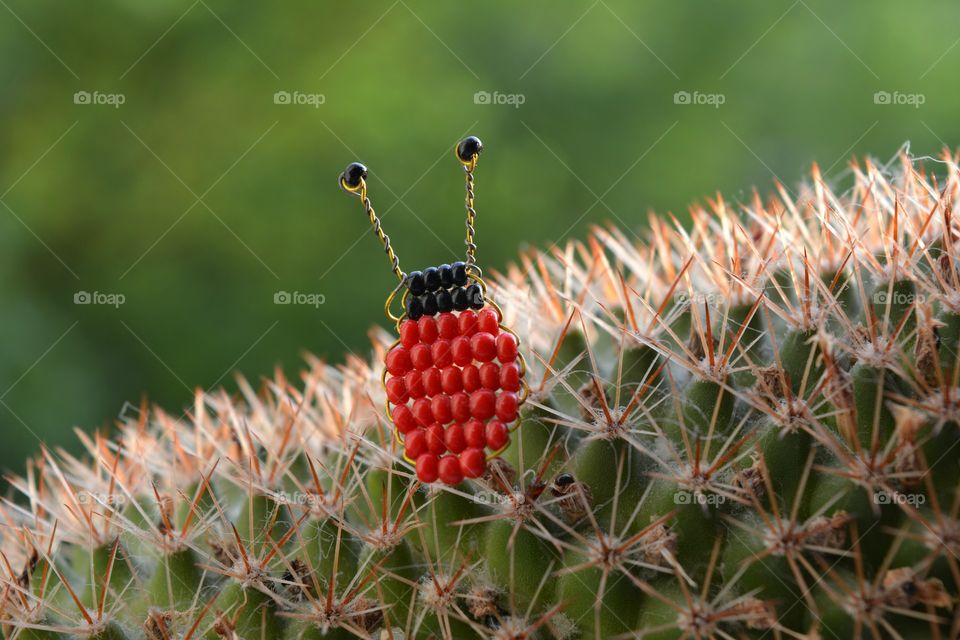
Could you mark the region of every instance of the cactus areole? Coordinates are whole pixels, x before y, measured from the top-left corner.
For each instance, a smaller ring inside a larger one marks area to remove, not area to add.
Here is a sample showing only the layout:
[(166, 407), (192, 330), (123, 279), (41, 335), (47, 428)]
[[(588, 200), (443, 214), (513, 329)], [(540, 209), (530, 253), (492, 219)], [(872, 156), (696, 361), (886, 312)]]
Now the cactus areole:
[(85, 455), (45, 449), (15, 478), (0, 508), (0, 632), (5, 640), (345, 640), (614, 640), (943, 639), (960, 638), (960, 226), (953, 211), (960, 193), (958, 155), (946, 151), (936, 164), (902, 153), (891, 163), (853, 162), (842, 190), (814, 167), (811, 181), (731, 203), (719, 196), (693, 207), (687, 224), (654, 217), (640, 236), (615, 227), (595, 228), (587, 239), (520, 256), (519, 263), (485, 279), (474, 261), (472, 173), (481, 144), (472, 138), (457, 146), (467, 177), (467, 260), (405, 274), (366, 197), (363, 166), (348, 166), (340, 185), (359, 196), (400, 283), (386, 305), (395, 334), (375, 328), (370, 360), (353, 356), (337, 367), (313, 358), (297, 381), (278, 373), (257, 389), (241, 377), (238, 392), (198, 391), (190, 410), (171, 414), (145, 406), (109, 436), (79, 432)]
[[(452, 486), (480, 477), (486, 471), (487, 461), (500, 455), (510, 444), (510, 433), (520, 426), (520, 409), (530, 392), (525, 379), (526, 366), (517, 334), (502, 324), (502, 309), (488, 297), (486, 284), (475, 260), (474, 223), (474, 172), (483, 148), (480, 139), (470, 135), (456, 146), (455, 153), (466, 175), (466, 261), (442, 265), (406, 274), (400, 270), (399, 260), (366, 194), (367, 168), (353, 162), (339, 175), (341, 189), (360, 198), (374, 231), (386, 251), (399, 284), (389, 295), (384, 307), (387, 317), (395, 324), (399, 337), (386, 352), (382, 381), (386, 398), (385, 411), (392, 423), (405, 460), (414, 465), (419, 482), (430, 484), (439, 481)], [(390, 308), (399, 295), (402, 312), (397, 317)]]

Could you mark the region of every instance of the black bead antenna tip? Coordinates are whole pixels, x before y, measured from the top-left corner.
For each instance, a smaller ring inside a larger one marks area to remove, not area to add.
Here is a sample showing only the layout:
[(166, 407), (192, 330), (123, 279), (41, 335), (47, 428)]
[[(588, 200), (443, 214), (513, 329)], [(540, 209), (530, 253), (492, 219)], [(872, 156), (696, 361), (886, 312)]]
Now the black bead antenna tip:
[(481, 154), (483, 147), (481, 140), (475, 136), (469, 136), (458, 143), (456, 150), (456, 154), (461, 162), (467, 164), (473, 161), (473, 159)]
[(353, 162), (347, 166), (345, 170), (340, 174), (339, 180), (341, 187), (348, 191), (354, 191), (358, 190), (368, 174), (367, 169), (364, 165), (358, 162)]

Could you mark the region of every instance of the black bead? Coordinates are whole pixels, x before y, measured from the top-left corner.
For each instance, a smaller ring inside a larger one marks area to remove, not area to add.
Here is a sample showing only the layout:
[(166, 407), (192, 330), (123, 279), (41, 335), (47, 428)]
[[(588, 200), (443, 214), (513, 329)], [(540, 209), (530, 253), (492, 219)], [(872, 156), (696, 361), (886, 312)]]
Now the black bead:
[(354, 188), (359, 187), (361, 181), (367, 177), (367, 169), (362, 163), (354, 162), (347, 166), (341, 177), (344, 183), (347, 187)]
[(423, 305), (422, 300), (418, 297), (412, 295), (407, 297), (406, 304), (406, 317), (412, 320), (418, 320), (423, 314)]
[(447, 264), (443, 264), (438, 267), (440, 278), (441, 287), (448, 290), (453, 284), (453, 273), (451, 265)]
[(439, 270), (435, 267), (430, 267), (424, 270), (423, 275), (426, 288), (427, 291), (436, 291), (440, 286), (440, 275)]
[(457, 146), (457, 154), (460, 160), (466, 163), (471, 161), (474, 156), (478, 155), (482, 152), (483, 148), (482, 142), (475, 136), (469, 136), (461, 141)]
[(466, 292), (469, 302), (471, 308), (477, 310), (482, 309), (484, 305), (484, 299), (482, 290), (479, 284), (475, 283), (466, 288)]
[(452, 300), (454, 309), (458, 311), (464, 311), (470, 307), (470, 301), (466, 290), (460, 286), (451, 291)]
[(452, 311), (454, 307), (451, 292), (446, 290), (442, 290), (436, 293), (436, 302), (439, 313), (448, 312)]
[(451, 266), (453, 285), (458, 286), (466, 286), (468, 279), (466, 265), (464, 262), (456, 262)]
[(436, 315), (438, 310), (436, 296), (429, 292), (419, 297), (423, 311), (423, 315), (430, 316)]
[(408, 274), (406, 281), (406, 285), (410, 292), (414, 296), (420, 296), (426, 291), (423, 272), (415, 271)]
[(564, 473), (557, 476), (555, 480), (555, 484), (559, 486), (564, 486), (572, 484), (575, 481), (573, 475), (568, 473)]

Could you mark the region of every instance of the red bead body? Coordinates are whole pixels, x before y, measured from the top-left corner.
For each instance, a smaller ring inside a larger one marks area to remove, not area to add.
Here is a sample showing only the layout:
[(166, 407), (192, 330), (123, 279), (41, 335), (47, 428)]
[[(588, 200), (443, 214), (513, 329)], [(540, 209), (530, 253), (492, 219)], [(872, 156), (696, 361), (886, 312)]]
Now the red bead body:
[(520, 392), (523, 387), (518, 341), (514, 334), (501, 328), (499, 314), (493, 307), (487, 306), (479, 310), (448, 311), (400, 321), (398, 343), (387, 352), (385, 359), (385, 390), (392, 419), (403, 445), (405, 457), (414, 464), (418, 479), (425, 483), (441, 482), (453, 486), (468, 478), (479, 478), (486, 470), (488, 456), (506, 447), (510, 441), (510, 430), (519, 417)]

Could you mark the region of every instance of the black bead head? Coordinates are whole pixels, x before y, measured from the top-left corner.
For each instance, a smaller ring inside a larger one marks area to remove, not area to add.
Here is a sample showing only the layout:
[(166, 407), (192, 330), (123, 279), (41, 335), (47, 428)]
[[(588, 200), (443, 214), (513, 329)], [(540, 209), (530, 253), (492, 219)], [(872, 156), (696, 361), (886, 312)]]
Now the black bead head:
[(475, 136), (469, 136), (461, 141), (457, 146), (456, 153), (461, 162), (468, 163), (472, 161), (475, 156), (479, 156), (483, 149), (482, 141)]
[(453, 289), (451, 293), (453, 306), (456, 311), (464, 311), (470, 307), (470, 302), (465, 289), (461, 287)]
[(340, 178), (342, 184), (350, 189), (358, 189), (362, 181), (366, 179), (367, 175), (367, 169), (362, 163), (354, 162), (347, 166)]
[(423, 275), (426, 288), (426, 291), (433, 292), (440, 288), (441, 284), (441, 281), (439, 269), (435, 267), (429, 267), (423, 271)]
[(408, 273), (403, 285), (407, 288), (406, 316), (412, 319), (455, 311), (464, 311), (469, 309), (480, 310), (485, 306), (483, 291), (479, 283), (471, 283), (468, 274), (467, 265), (463, 262), (455, 262)]
[(483, 293), (480, 285), (475, 283), (466, 288), (466, 292), (470, 307), (475, 310), (483, 309), (484, 303)]
[(432, 316), (437, 314), (438, 308), (436, 296), (432, 293), (428, 292), (419, 297), (423, 310), (423, 315)]
[(453, 273), (451, 265), (447, 264), (443, 264), (438, 267), (440, 278), (441, 288), (448, 289), (453, 286)]
[(451, 292), (447, 290), (441, 290), (436, 293), (436, 303), (439, 312), (443, 313), (452, 311), (454, 307)]
[(416, 296), (422, 295), (426, 289), (423, 272), (415, 271), (407, 275), (406, 285), (409, 290), (411, 295)]
[(464, 262), (457, 262), (452, 265), (451, 264), (452, 284), (459, 287), (465, 286), (467, 284), (468, 280), (466, 265)]
[(406, 316), (412, 320), (417, 320), (424, 315), (423, 304), (421, 298), (416, 296), (410, 295), (406, 301)]

